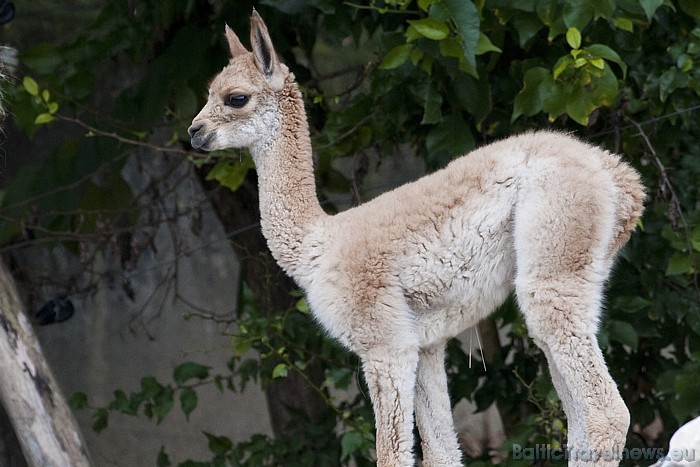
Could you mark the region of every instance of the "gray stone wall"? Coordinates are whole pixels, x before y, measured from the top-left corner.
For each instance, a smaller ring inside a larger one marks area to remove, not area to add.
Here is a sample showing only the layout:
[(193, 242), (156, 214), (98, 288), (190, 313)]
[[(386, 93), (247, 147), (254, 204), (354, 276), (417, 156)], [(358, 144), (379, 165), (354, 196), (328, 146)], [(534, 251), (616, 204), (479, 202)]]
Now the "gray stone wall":
[[(135, 193), (153, 192), (141, 198), (142, 225), (155, 219), (172, 218), (173, 222), (157, 223), (131, 233), (129, 259), (125, 261), (118, 246), (110, 246), (93, 256), (87, 244), (79, 255), (61, 248), (32, 247), (14, 252), (14, 259), (24, 271), (29, 271), (28, 283), (34, 284), (25, 294), (34, 311), (45, 301), (66, 293), (66, 278), (75, 275), (72, 287), (85, 290), (67, 295), (76, 308), (73, 317), (63, 322), (37, 327), (37, 332), (45, 353), (66, 397), (80, 391), (87, 395), (92, 406), (106, 406), (113, 399), (113, 390), (138, 391), (142, 376), (154, 376), (164, 383), (172, 383), (172, 371), (180, 362), (193, 361), (211, 366), (213, 373), (226, 373), (226, 363), (231, 354), (229, 331), (234, 329), (233, 317), (238, 293), (239, 269), (225, 232), (208, 204), (189, 163), (150, 151), (136, 151), (124, 168), (125, 177)], [(90, 410), (76, 412), (95, 464), (99, 466), (152, 466), (162, 445), (174, 464), (187, 459), (206, 460), (211, 458), (203, 431), (231, 438), (234, 442), (244, 440), (254, 433), (271, 433), (264, 396), (259, 389), (250, 384), (244, 393), (220, 392), (210, 385), (198, 389), (199, 405), (187, 421), (177, 405), (160, 425), (142, 416), (137, 418), (118, 414), (110, 415), (108, 428), (97, 434), (93, 430)], [(207, 313), (217, 314), (218, 320), (201, 319)], [(88, 268), (81, 261), (81, 256), (93, 258)]]

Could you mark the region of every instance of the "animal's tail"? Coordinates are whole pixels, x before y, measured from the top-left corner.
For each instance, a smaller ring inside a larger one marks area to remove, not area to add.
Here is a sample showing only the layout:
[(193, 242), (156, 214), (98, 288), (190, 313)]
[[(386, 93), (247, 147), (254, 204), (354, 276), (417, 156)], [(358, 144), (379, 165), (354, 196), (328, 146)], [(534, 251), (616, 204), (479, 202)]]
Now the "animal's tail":
[(610, 246), (609, 255), (613, 256), (629, 239), (636, 227), (637, 223), (643, 212), (646, 195), (646, 190), (641, 182), (641, 178), (638, 172), (628, 164), (620, 159), (618, 155), (605, 152), (603, 159), (604, 168), (612, 175), (613, 182), (618, 187), (618, 202), (616, 212), (616, 221), (613, 239)]

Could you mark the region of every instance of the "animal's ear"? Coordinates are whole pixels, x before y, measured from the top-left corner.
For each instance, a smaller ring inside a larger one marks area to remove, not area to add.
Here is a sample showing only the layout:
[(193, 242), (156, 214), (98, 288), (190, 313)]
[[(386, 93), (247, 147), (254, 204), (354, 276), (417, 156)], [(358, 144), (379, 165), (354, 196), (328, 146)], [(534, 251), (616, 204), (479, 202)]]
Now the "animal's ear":
[(266, 77), (270, 86), (274, 91), (278, 91), (283, 88), (285, 78), (282, 67), (272, 44), (267, 27), (256, 10), (252, 11), (250, 37), (255, 62), (257, 67)]
[(249, 51), (245, 48), (242, 44), (238, 37), (232, 29), (226, 24), (225, 29), (225, 35), (228, 42), (229, 47), (232, 57), (234, 57), (245, 54)]

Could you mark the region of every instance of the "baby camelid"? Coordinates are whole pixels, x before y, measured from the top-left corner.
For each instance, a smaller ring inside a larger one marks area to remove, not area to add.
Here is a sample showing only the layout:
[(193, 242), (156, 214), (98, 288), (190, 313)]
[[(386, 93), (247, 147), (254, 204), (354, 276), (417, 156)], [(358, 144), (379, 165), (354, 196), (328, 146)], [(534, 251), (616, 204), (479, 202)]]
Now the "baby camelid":
[(225, 32), (233, 59), (210, 84), (208, 101), (189, 128), (192, 146), (206, 150), (249, 147), (258, 173), (262, 231), (277, 262), (305, 291), (314, 316), (329, 333), (360, 356), (376, 417), (376, 450), (379, 466), (413, 466), (413, 415), (421, 434), (424, 466), (461, 466), (461, 456), (453, 424), (444, 363), (446, 341), (490, 314), (514, 289), (530, 334), (549, 360), (551, 375), (569, 421), (570, 465), (613, 466), (625, 442), (629, 413), (609, 373), (596, 339), (603, 287), (617, 251), (629, 238), (643, 209), (644, 193), (637, 173), (614, 155), (557, 132), (533, 132), (496, 142), (453, 161), (446, 168), (337, 215), (327, 215), (322, 209), (316, 195), (311, 146), (304, 104), (293, 74), (279, 61), (262, 18), (253, 11), (250, 36), (253, 52), (249, 52), (230, 28)]

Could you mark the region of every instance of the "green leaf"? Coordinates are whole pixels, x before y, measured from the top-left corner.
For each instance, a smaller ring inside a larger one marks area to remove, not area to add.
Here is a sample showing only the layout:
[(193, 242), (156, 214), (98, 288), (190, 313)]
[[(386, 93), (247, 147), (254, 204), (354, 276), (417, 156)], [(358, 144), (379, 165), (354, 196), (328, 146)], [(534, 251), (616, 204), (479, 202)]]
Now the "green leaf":
[(697, 396), (700, 391), (700, 380), (697, 376), (700, 372), (700, 363), (696, 362), (689, 362), (684, 365), (682, 370), (676, 374), (673, 383), (673, 392), (671, 396), (671, 411), (678, 420), (684, 420), (691, 414), (700, 410), (700, 400)]
[(564, 24), (567, 28), (575, 28), (579, 31), (583, 30), (586, 26), (594, 17), (594, 11), (588, 1), (570, 0), (565, 2), (564, 3), (564, 7), (562, 11), (562, 17)]
[(613, 308), (621, 310), (628, 313), (635, 313), (648, 308), (652, 305), (652, 302), (642, 297), (638, 296), (621, 296), (616, 298), (613, 302)]
[(37, 97), (39, 96), (39, 88), (38, 84), (34, 79), (29, 76), (25, 76), (23, 79), (23, 86), (26, 91), (32, 96)]
[(462, 46), (464, 58), (472, 68), (476, 69), (476, 50), (480, 34), (480, 16), (476, 7), (471, 0), (442, 0), (440, 4), (444, 9), (454, 25)]
[(206, 379), (209, 375), (210, 367), (193, 362), (185, 362), (176, 367), (173, 373), (174, 380), (179, 386), (192, 379), (197, 379), (201, 380)]
[(21, 55), (21, 62), (31, 70), (42, 75), (49, 75), (54, 73), (58, 67), (65, 63), (66, 57), (59, 51), (57, 47), (47, 43), (41, 43), (32, 47)]
[[(633, 32), (634, 30), (633, 22), (627, 18), (621, 17), (617, 18), (613, 18), (613, 24), (618, 28), (628, 32)], [(694, 1), (696, 0), (691, 0)]]
[(478, 125), (486, 118), (493, 109), (493, 97), (488, 74), (484, 74), (478, 78), (471, 75), (466, 76), (458, 80), (454, 80), (450, 87), (450, 92), (454, 93), (459, 103), (470, 115)]
[(592, 57), (597, 58), (602, 58), (607, 61), (611, 61), (616, 64), (621, 68), (623, 75), (623, 80), (626, 76), (627, 72), (627, 65), (622, 59), (617, 52), (609, 47), (602, 44), (593, 44), (585, 48)]
[(302, 297), (297, 301), (295, 306), (296, 310), (303, 314), (307, 314), (307, 316), (310, 312), (310, 308), (307, 301), (305, 297)]
[(553, 68), (552, 75), (555, 80), (565, 71), (570, 67), (575, 66), (574, 59), (572, 55), (565, 55), (558, 60), (555, 64)]
[(461, 41), (458, 36), (453, 36), (439, 42), (439, 49), (442, 56), (447, 57), (452, 57), (460, 60), (464, 60), (464, 51), (462, 46)]
[(288, 374), (288, 369), (287, 365), (283, 363), (278, 363), (274, 368), (272, 372), (272, 378), (283, 378), (287, 376)]
[(158, 454), (156, 462), (157, 462), (157, 467), (167, 467), (171, 465), (171, 462), (168, 456), (165, 452), (164, 450), (164, 446), (161, 446), (160, 450)]
[(437, 41), (444, 39), (449, 35), (450, 30), (447, 24), (443, 22), (429, 17), (418, 20), (408, 20), (407, 22), (416, 29), (416, 31), (426, 38)]
[[(688, 313), (685, 318), (688, 325), (699, 337), (700, 335), (700, 313)], [(696, 355), (694, 358), (695, 360), (700, 361), (700, 339), (694, 339), (694, 338), (690, 340), (689, 346), (689, 350)]]
[(648, 21), (651, 22), (654, 16), (656, 11), (664, 2), (664, 0), (640, 0), (640, 5), (644, 11)]
[(601, 58), (593, 58), (588, 60), (588, 64), (589, 63), (595, 67), (602, 70), (605, 68), (605, 61)]
[(666, 70), (659, 78), (659, 96), (661, 101), (664, 102), (675, 90), (685, 88), (690, 83), (690, 77), (676, 68), (673, 67)]
[(536, 13), (540, 21), (545, 25), (551, 28), (556, 19), (560, 16), (560, 11), (556, 1), (538, 1), (536, 4)]
[(80, 410), (86, 408), (88, 405), (88, 399), (86, 394), (81, 392), (75, 392), (68, 401), (70, 408), (74, 410)]
[(165, 417), (170, 411), (174, 405), (174, 391), (172, 387), (166, 386), (162, 392), (155, 397), (153, 401), (154, 407), (154, 413), (156, 417), (156, 421), (159, 425)]
[(690, 255), (683, 252), (678, 251), (673, 254), (669, 260), (665, 274), (667, 276), (671, 276), (685, 274), (692, 274), (694, 270), (692, 259)]
[(628, 322), (616, 320), (609, 320), (606, 327), (608, 332), (609, 339), (615, 341), (619, 342), (630, 347), (634, 351), (636, 351), (638, 346), (638, 336), (634, 327)]
[(204, 434), (208, 440), (208, 446), (210, 451), (216, 456), (223, 456), (227, 454), (233, 447), (232, 441), (228, 438), (223, 436), (216, 436), (210, 433), (204, 432)]
[(569, 95), (566, 104), (566, 111), (568, 115), (578, 123), (587, 127), (589, 120), (589, 116), (597, 107), (592, 99), (592, 95), (583, 87), (578, 87), (573, 93)]
[(198, 403), (198, 396), (195, 390), (191, 388), (186, 388), (181, 391), (180, 396), (180, 404), (182, 412), (185, 414), (187, 420), (189, 420), (189, 415), (196, 407)]
[(421, 91), (421, 96), (424, 101), (424, 113), (420, 124), (434, 124), (440, 122), (442, 119), (442, 115), (441, 108), (443, 100), (442, 99), (442, 95), (432, 86), (430, 82), (426, 82)]
[(543, 96), (542, 109), (549, 114), (549, 119), (553, 120), (559, 116), (567, 112), (567, 107), (571, 98), (571, 96), (566, 92), (561, 84), (553, 81), (551, 86), (549, 86)]
[(617, 0), (588, 0), (592, 7), (594, 11), (594, 18), (598, 18), (601, 17), (609, 19), (615, 11), (617, 6)]
[(580, 68), (588, 64), (589, 62), (589, 60), (585, 58), (581, 57), (577, 58), (576, 58), (573, 63), (574, 68)]
[(572, 49), (580, 49), (582, 39), (580, 31), (574, 27), (569, 27), (566, 33), (566, 38), (567, 42)]
[(121, 412), (130, 414), (134, 414), (134, 412), (131, 408), (129, 400), (124, 392), (120, 390), (116, 390), (114, 393), (114, 399), (109, 406), (110, 410), (120, 411)]
[(674, 383), (676, 376), (682, 372), (682, 370), (678, 368), (673, 368), (662, 373), (657, 377), (656, 386), (656, 391), (661, 395), (665, 396), (670, 395), (674, 393)]
[(380, 69), (388, 70), (397, 68), (404, 64), (408, 59), (414, 47), (412, 44), (402, 44), (391, 49), (386, 55), (378, 67)]
[(521, 115), (532, 116), (542, 111), (544, 99), (552, 85), (552, 77), (549, 71), (542, 67), (535, 67), (528, 70), (525, 74), (523, 80), (524, 86), (515, 98), (514, 103), (513, 114), (511, 120), (514, 121)]
[(523, 12), (513, 18), (513, 26), (517, 32), (519, 44), (521, 48), (526, 49), (527, 44), (544, 26), (536, 14)]
[(490, 52), (495, 52), (500, 53), (503, 51), (499, 47), (495, 46), (488, 37), (484, 33), (480, 33), (475, 52), (476, 55), (481, 55)]
[(141, 391), (144, 399), (152, 399), (162, 392), (165, 387), (159, 383), (156, 378), (151, 376), (147, 376), (142, 378), (140, 382)]
[(413, 66), (417, 65), (422, 62), (422, 66), (426, 66), (427, 63), (427, 68), (425, 68), (426, 74), (431, 75), (431, 68), (432, 64), (428, 61), (433, 57), (426, 58), (426, 60), (422, 60), (425, 55), (420, 49), (415, 48), (411, 53), (409, 57)]
[(355, 431), (349, 431), (342, 436), (341, 441), (341, 462), (346, 461), (350, 456), (361, 448), (363, 444), (363, 438), (361, 434)]
[(405, 35), (405, 42), (408, 43), (412, 43), (420, 39), (424, 38), (424, 37), (416, 28), (411, 25), (410, 25), (406, 28)]
[(591, 86), (591, 98), (595, 106), (612, 106), (616, 101), (619, 91), (618, 81), (610, 66), (605, 63), (603, 66), (603, 72), (601, 76), (595, 79)]
[(97, 433), (101, 432), (105, 428), (107, 427), (108, 423), (109, 414), (108, 410), (104, 408), (101, 408), (94, 411), (92, 415), (92, 429)]
[(55, 118), (51, 113), (41, 113), (36, 117), (34, 122), (36, 125), (45, 124), (52, 122)]
[(232, 346), (235, 356), (241, 356), (247, 352), (252, 347), (252, 343), (250, 339), (244, 336), (234, 336), (232, 339)]
[(692, 70), (694, 63), (693, 58), (686, 54), (681, 54), (676, 61), (676, 65), (682, 72), (686, 73)]
[(439, 157), (439, 153), (445, 153), (449, 158), (465, 154), (475, 146), (475, 142), (469, 126), (460, 114), (455, 113), (447, 116), (436, 126), (429, 132), (426, 138), (426, 148), (433, 159)]
[(215, 180), (232, 191), (236, 191), (244, 181), (249, 170), (254, 169), (254, 163), (250, 157), (245, 157), (239, 160), (235, 160), (230, 158), (225, 158), (218, 161), (206, 176), (206, 180)]

